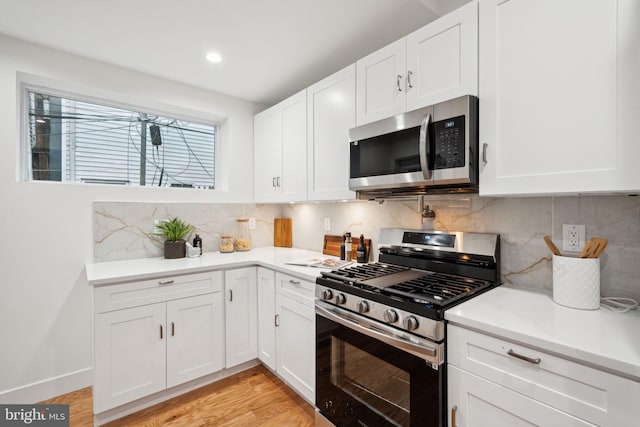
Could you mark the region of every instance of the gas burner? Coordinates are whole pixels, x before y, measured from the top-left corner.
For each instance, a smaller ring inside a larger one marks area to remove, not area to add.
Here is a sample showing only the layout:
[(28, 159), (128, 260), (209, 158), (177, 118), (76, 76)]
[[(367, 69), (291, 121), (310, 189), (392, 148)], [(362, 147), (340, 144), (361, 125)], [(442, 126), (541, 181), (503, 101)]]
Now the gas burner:
[(366, 264), (347, 267), (322, 274), (340, 280), (347, 280), (349, 283), (354, 284), (370, 279), (382, 277), (402, 271), (408, 270), (408, 268), (395, 265), (391, 265), (382, 263), (375, 263), (371, 264)]
[(441, 273), (429, 273), (420, 277), (386, 287), (384, 290), (387, 294), (396, 295), (412, 299), (419, 303), (428, 303), (440, 305), (454, 301), (459, 298), (477, 291), (491, 286), (491, 282)]

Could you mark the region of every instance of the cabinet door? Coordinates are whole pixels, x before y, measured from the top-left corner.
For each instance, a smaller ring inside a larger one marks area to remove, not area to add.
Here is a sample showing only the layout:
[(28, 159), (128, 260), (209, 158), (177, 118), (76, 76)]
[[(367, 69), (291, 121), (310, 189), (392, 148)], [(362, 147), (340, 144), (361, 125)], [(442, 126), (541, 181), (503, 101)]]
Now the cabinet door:
[(407, 36), (407, 81), (406, 110), (409, 111), (461, 96), (478, 94), (478, 3), (471, 2)]
[(307, 200), (307, 111), (306, 91), (304, 90), (283, 101), (280, 105), (281, 114), (282, 172), (275, 182), (281, 187), (280, 200), (289, 202)]
[(348, 129), (355, 127), (355, 63), (307, 88), (307, 106), (308, 117), (307, 121), (308, 187), (308, 200), (316, 200), (354, 199), (356, 193), (348, 189), (349, 179), (349, 154)]
[[(487, 144), (486, 161), (480, 172), (480, 195), (552, 194), (609, 191), (640, 186), (637, 169), (628, 159), (637, 159), (640, 152), (637, 142), (621, 138), (619, 116), (636, 109), (634, 122), (638, 122), (638, 99), (625, 98), (628, 89), (640, 90), (637, 80), (627, 79), (617, 85), (617, 76), (629, 71), (622, 68), (617, 70), (617, 44), (623, 53), (630, 47), (638, 48), (638, 30), (632, 25), (620, 26), (630, 33), (618, 34), (617, 20), (624, 24), (630, 15), (637, 20), (640, 14), (636, 2), (608, 0), (570, 0), (559, 2), (551, 0), (481, 0), (479, 14), (480, 144)], [(638, 66), (640, 62), (636, 59), (619, 66)]]
[(277, 177), (281, 175), (282, 169), (281, 122), (281, 114), (280, 106), (276, 105), (258, 114), (254, 117), (254, 180), (255, 202), (269, 202), (278, 201), (280, 196), (277, 185)]
[(166, 350), (165, 303), (154, 304), (104, 313), (95, 315), (95, 341), (94, 394), (94, 412), (98, 413), (162, 390), (166, 389)]
[(277, 338), (277, 373), (302, 396), (309, 402), (313, 403), (315, 399), (315, 314), (313, 306), (300, 303), (277, 293), (277, 313), (278, 317)]
[(224, 369), (224, 312), (222, 292), (198, 296), (171, 301), (167, 302), (167, 388)]
[(405, 37), (363, 58), (356, 63), (356, 96), (357, 126), (396, 115), (405, 111), (405, 96), (406, 44)]
[(449, 420), (448, 425), (460, 427), (509, 427), (542, 426), (585, 427), (594, 425), (557, 410), (460, 369), (448, 364), (448, 406)]
[(225, 271), (225, 312), (226, 354), (226, 368), (257, 358), (257, 305), (256, 282), (256, 267), (239, 269)]
[(275, 371), (276, 369), (276, 334), (275, 319), (276, 315), (275, 311), (276, 307), (275, 296), (275, 272), (261, 267), (257, 267), (258, 323), (258, 357), (262, 363)]

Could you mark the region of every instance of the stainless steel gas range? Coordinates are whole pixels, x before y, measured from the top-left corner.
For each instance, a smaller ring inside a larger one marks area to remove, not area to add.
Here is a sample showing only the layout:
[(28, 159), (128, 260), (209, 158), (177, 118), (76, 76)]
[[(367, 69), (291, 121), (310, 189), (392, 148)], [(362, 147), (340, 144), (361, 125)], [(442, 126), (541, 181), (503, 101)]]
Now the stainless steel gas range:
[(444, 311), (499, 284), (500, 264), (500, 240), (497, 234), (389, 229), (382, 229), (378, 241), (380, 254), (378, 263), (356, 265), (323, 273), (316, 281), (316, 425), (357, 426), (444, 426), (446, 422), (446, 368)]

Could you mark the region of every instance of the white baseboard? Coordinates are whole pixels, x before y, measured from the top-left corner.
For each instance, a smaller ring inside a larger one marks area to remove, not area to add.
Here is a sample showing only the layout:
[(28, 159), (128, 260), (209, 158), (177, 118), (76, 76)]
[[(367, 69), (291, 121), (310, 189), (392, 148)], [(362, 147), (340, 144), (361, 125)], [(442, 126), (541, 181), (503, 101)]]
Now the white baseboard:
[(92, 385), (92, 368), (88, 368), (78, 371), (12, 389), (0, 392), (0, 403), (5, 404), (33, 404)]

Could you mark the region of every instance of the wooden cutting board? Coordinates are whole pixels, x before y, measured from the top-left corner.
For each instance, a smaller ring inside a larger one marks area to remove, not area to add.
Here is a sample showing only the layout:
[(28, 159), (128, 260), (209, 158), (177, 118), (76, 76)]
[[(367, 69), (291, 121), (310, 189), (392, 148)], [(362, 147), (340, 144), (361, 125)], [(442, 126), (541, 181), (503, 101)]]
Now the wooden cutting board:
[(292, 218), (274, 218), (274, 247), (292, 247)]
[[(338, 235), (324, 235), (323, 254), (328, 255), (336, 256), (340, 257), (340, 247), (342, 243), (342, 236)], [(352, 237), (352, 260), (355, 261), (357, 260), (357, 247), (360, 241), (359, 237)], [(367, 253), (370, 260), (370, 253), (372, 243), (370, 239), (365, 238), (365, 245), (367, 249)]]

